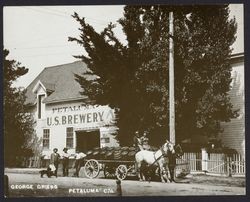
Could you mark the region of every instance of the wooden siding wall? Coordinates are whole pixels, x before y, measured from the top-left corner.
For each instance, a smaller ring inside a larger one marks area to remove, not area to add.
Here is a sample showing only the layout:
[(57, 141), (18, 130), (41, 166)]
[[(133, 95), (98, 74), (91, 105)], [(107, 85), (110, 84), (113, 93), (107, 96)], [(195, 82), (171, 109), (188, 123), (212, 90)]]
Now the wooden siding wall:
[(239, 110), (239, 117), (236, 118), (231, 120), (231, 121), (226, 123), (222, 123), (222, 126), (224, 130), (222, 134), (221, 133), (221, 138), (223, 145), (231, 148), (236, 150), (243, 156), (245, 156), (245, 105), (244, 84), (244, 61), (243, 61), (232, 64), (232, 78), (231, 89), (229, 93), (231, 100), (232, 101), (234, 110)]

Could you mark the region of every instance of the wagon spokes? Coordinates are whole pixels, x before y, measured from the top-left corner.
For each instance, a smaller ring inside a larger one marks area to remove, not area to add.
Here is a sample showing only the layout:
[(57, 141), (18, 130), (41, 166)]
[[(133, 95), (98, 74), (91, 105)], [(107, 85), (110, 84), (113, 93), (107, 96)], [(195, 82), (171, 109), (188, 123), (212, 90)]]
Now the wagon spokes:
[(126, 178), (128, 170), (126, 166), (127, 165), (119, 165), (116, 170), (116, 177), (120, 180), (124, 180)]
[(98, 161), (94, 159), (92, 159), (88, 160), (85, 164), (84, 169), (85, 175), (89, 178), (94, 178), (98, 176), (100, 171), (100, 169)]

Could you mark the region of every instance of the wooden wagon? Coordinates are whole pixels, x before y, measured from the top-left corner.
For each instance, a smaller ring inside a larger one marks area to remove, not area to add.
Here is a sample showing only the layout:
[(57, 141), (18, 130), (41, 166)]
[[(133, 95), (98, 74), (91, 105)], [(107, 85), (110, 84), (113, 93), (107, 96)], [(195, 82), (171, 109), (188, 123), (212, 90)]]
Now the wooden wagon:
[(135, 169), (135, 160), (134, 162), (136, 152), (134, 147), (106, 147), (102, 148), (95, 148), (92, 150), (87, 152), (87, 156), (85, 160), (84, 168), (84, 172), (87, 178), (94, 178), (98, 177), (99, 173), (103, 170), (105, 178), (111, 178), (116, 177), (121, 180), (125, 179), (128, 175), (134, 175), (136, 174)]

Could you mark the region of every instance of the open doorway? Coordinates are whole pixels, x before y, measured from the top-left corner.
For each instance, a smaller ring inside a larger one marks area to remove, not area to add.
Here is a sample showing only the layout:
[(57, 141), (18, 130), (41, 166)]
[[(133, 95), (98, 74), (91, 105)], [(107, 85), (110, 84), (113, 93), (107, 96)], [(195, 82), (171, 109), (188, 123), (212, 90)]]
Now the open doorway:
[(76, 131), (76, 150), (86, 153), (88, 151), (94, 148), (95, 147), (100, 147), (100, 134), (98, 130), (94, 131)]

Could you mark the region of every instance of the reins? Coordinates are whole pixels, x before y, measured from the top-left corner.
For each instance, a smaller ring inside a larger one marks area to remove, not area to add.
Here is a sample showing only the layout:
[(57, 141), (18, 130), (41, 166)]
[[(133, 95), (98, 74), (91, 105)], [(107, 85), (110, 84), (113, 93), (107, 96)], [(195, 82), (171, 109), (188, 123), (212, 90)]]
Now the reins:
[(147, 167), (149, 167), (153, 165), (157, 162), (158, 162), (159, 159), (164, 156), (167, 156), (161, 146), (160, 150), (162, 154), (156, 159), (155, 157), (155, 153), (158, 151), (154, 152), (154, 154), (153, 155), (155, 160), (152, 164)]

